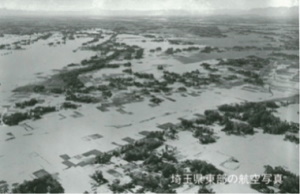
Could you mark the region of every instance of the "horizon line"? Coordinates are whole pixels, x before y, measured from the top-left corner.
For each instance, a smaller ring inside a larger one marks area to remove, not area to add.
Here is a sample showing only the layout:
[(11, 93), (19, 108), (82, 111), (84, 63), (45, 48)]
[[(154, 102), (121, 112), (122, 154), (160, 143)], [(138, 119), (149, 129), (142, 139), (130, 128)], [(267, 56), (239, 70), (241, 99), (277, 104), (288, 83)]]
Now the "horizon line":
[(104, 9), (94, 8), (79, 10), (59, 10), (39, 9), (34, 10), (26, 9), (14, 9), (4, 8), (0, 8), (0, 10), (13, 11), (33, 12), (41, 12), (39, 11), (48, 12), (80, 12), (91, 11), (91, 10), (95, 11), (99, 10), (100, 11), (123, 11), (142, 12), (161, 11), (183, 11), (198, 12), (207, 11), (230, 10), (243, 11), (247, 11), (259, 9), (276, 8), (294, 8), (298, 7), (299, 9), (299, 5), (294, 5), (296, 6), (271, 6), (252, 8), (232, 8), (212, 9), (203, 9), (205, 10), (195, 9), (147, 9), (149, 10), (143, 9), (139, 9), (141, 10), (135, 9)]

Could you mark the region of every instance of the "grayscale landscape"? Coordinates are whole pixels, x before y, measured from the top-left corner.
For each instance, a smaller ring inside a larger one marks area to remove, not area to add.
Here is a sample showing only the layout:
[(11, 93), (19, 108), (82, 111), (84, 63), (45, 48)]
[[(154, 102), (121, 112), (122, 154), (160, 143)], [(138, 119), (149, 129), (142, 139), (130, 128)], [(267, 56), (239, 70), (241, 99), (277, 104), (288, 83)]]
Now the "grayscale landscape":
[[(215, 0), (165, 1), (161, 4), (157, 1), (113, 0), (101, 1), (46, 1), (42, 4), (36, 0), (14, 1), (3, 0), (0, 5), (0, 193), (215, 193), (299, 193), (299, 12), (298, 1), (263, 1), (243, 1)], [(222, 182), (219, 178), (225, 175), (238, 177), (237, 182), (227, 179)], [(200, 183), (196, 181), (196, 175), (207, 177)], [(208, 180), (209, 175), (213, 175), (213, 181)], [(266, 183), (266, 174), (271, 175)]]

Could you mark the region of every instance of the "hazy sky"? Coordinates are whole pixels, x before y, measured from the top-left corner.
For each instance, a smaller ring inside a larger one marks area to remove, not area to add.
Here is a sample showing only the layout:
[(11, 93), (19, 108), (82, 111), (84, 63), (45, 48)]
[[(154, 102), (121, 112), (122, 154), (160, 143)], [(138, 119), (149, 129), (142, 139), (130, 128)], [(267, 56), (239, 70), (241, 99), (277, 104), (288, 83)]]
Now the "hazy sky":
[(249, 9), (253, 8), (273, 6), (273, 7), (282, 6), (294, 6), (299, 4), (299, 0), (0, 0), (0, 8), (12, 9), (48, 11), (82, 11), (91, 9), (108, 10), (155, 10), (174, 9), (191, 10), (195, 10), (202, 11), (200, 10), (223, 9)]

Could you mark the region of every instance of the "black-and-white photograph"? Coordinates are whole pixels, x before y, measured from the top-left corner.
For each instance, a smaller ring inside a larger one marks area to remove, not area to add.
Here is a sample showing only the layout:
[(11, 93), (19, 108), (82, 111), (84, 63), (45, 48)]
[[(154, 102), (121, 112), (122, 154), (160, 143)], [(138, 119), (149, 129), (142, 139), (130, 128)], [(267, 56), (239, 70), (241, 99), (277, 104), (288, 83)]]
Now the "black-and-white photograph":
[(0, 193), (79, 193), (83, 194), (110, 193), (299, 193), (299, 0), (0, 0)]

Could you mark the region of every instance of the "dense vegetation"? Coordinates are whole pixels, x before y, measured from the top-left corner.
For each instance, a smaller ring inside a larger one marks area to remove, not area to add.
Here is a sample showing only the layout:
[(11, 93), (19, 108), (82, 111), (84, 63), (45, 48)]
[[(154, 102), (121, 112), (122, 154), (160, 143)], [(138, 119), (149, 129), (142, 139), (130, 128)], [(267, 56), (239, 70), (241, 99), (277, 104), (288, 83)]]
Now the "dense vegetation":
[(228, 120), (226, 120), (225, 125), (225, 127), (221, 130), (224, 131), (228, 134), (243, 135), (250, 134), (250, 135), (254, 134), (254, 130), (253, 127), (246, 123), (240, 122), (235, 122)]
[(77, 102), (86, 103), (95, 103), (99, 102), (99, 99), (96, 98), (92, 96), (86, 95), (80, 95), (72, 93), (70, 93), (66, 95), (66, 100)]
[(207, 144), (216, 142), (216, 138), (214, 136), (213, 137), (214, 133), (213, 129), (207, 127), (199, 126), (201, 127), (196, 127), (193, 132), (193, 136), (199, 139), (199, 141), (203, 144)]
[(210, 193), (214, 193), (212, 189), (209, 189), (204, 186), (201, 186), (198, 191), (198, 193), (207, 193), (205, 194)]
[(29, 181), (25, 181), (21, 184), (17, 185), (16, 187), (12, 189), (12, 193), (64, 193), (64, 190), (60, 183), (50, 175), (48, 175), (41, 178), (39, 178)]
[[(274, 193), (274, 189), (271, 188), (274, 186), (278, 187), (280, 191), (278, 192), (283, 193), (299, 193), (299, 176), (296, 175), (290, 172), (279, 166), (275, 167), (274, 168), (268, 165), (266, 166), (265, 167), (265, 174), (267, 174), (271, 175), (270, 179), (270, 183), (266, 183), (266, 181), (264, 181), (264, 177), (265, 176), (261, 175), (258, 180), (258, 184), (251, 184), (251, 188), (252, 188), (262, 193)], [(280, 183), (276, 185), (274, 185), (275, 176), (278, 176), (276, 175), (282, 176), (282, 183)]]
[(207, 125), (218, 124), (224, 126), (222, 130), (223, 131), (230, 135), (252, 135), (255, 133), (254, 128), (261, 128), (265, 133), (276, 134), (285, 134), (285, 140), (288, 140), (292, 142), (299, 143), (299, 124), (295, 123), (291, 123), (281, 120), (272, 113), (279, 107), (275, 102), (271, 101), (265, 102), (247, 102), (239, 104), (225, 104), (218, 107), (218, 110), (204, 110), (204, 118), (202, 117), (192, 120), (181, 119), (181, 128), (185, 130), (189, 130), (193, 132), (193, 137), (199, 138), (200, 142), (204, 144), (208, 143), (212, 143), (216, 141), (216, 138), (213, 134), (213, 130), (207, 127), (202, 126)]
[(156, 193), (176, 193), (174, 189), (174, 185), (172, 185), (170, 179), (162, 177), (158, 175), (154, 175), (150, 174), (146, 175), (140, 175), (142, 174), (137, 175), (131, 174), (132, 182), (135, 185), (139, 185), (143, 188), (137, 192), (139, 193), (143, 193), (148, 191)]
[(287, 140), (293, 142), (297, 144), (299, 144), (299, 134), (286, 134), (284, 140)]
[(260, 69), (264, 67), (265, 65), (269, 63), (269, 60), (267, 59), (261, 58), (254, 56), (250, 56), (246, 58), (233, 59), (221, 60), (220, 61), (218, 65), (228, 66), (239, 67), (246, 67), (246, 66), (254, 68), (254, 70)]
[(150, 156), (150, 154), (153, 150), (157, 148), (163, 144), (163, 141), (156, 138), (147, 138), (135, 143), (135, 145), (130, 145), (124, 150), (123, 151), (125, 155), (124, 154), (124, 159), (130, 162), (130, 161), (143, 160)]
[(72, 102), (64, 102), (61, 106), (62, 109), (76, 109), (80, 106), (79, 105), (71, 103)]
[[(260, 58), (255, 56), (249, 56), (245, 58), (220, 60), (218, 64), (220, 66), (229, 66), (228, 70), (233, 72), (234, 73), (244, 76), (243, 82), (244, 80), (244, 82), (256, 85), (264, 85), (263, 79), (260, 76), (258, 71), (262, 69), (265, 66), (271, 62), (267, 59)], [(245, 70), (245, 68), (250, 69), (252, 70), (248, 71), (250, 70)]]
[(29, 119), (37, 119), (41, 118), (41, 116), (47, 113), (53, 112), (57, 110), (55, 109), (57, 108), (49, 106), (45, 107), (41, 106), (38, 106), (26, 112), (19, 112), (13, 113), (9, 115), (4, 115), (3, 118), (3, 122), (8, 125), (12, 126), (13, 125), (18, 125), (19, 123), (20, 122)]
[(262, 128), (265, 133), (276, 134), (283, 134), (287, 132), (287, 131), (292, 132), (298, 132), (299, 126), (298, 124), (289, 123), (285, 121), (281, 121), (278, 117), (275, 116), (271, 113), (275, 110), (273, 109), (279, 107), (275, 103), (270, 101), (270, 102), (255, 103), (253, 102), (247, 102), (243, 104), (225, 105), (220, 106), (218, 109), (222, 112), (229, 118), (232, 118), (247, 122), (253, 127)]
[(95, 161), (95, 163), (102, 164), (106, 164), (110, 162), (112, 155), (107, 153), (103, 153), (101, 154), (96, 156)]
[(23, 110), (23, 108), (36, 105), (38, 102), (38, 100), (34, 98), (31, 99), (27, 101), (17, 103), (14, 105), (18, 108), (22, 108)]
[(92, 180), (94, 180), (97, 186), (99, 186), (108, 182), (107, 179), (105, 179), (102, 173), (102, 171), (96, 171), (95, 173), (90, 176)]
[(121, 180), (117, 179), (111, 184), (109, 184), (109, 189), (114, 193), (123, 193), (127, 190), (132, 189), (134, 186), (131, 182), (127, 184), (122, 184), (121, 186), (120, 181)]
[[(220, 175), (224, 173), (224, 172), (218, 169), (213, 165), (206, 162), (207, 161), (195, 160), (187, 160), (183, 162), (182, 167), (186, 167), (190, 168), (191, 172), (195, 174), (199, 174), (206, 175), (210, 174), (214, 175), (214, 176)], [(216, 182), (216, 176), (214, 180), (215, 180)]]

